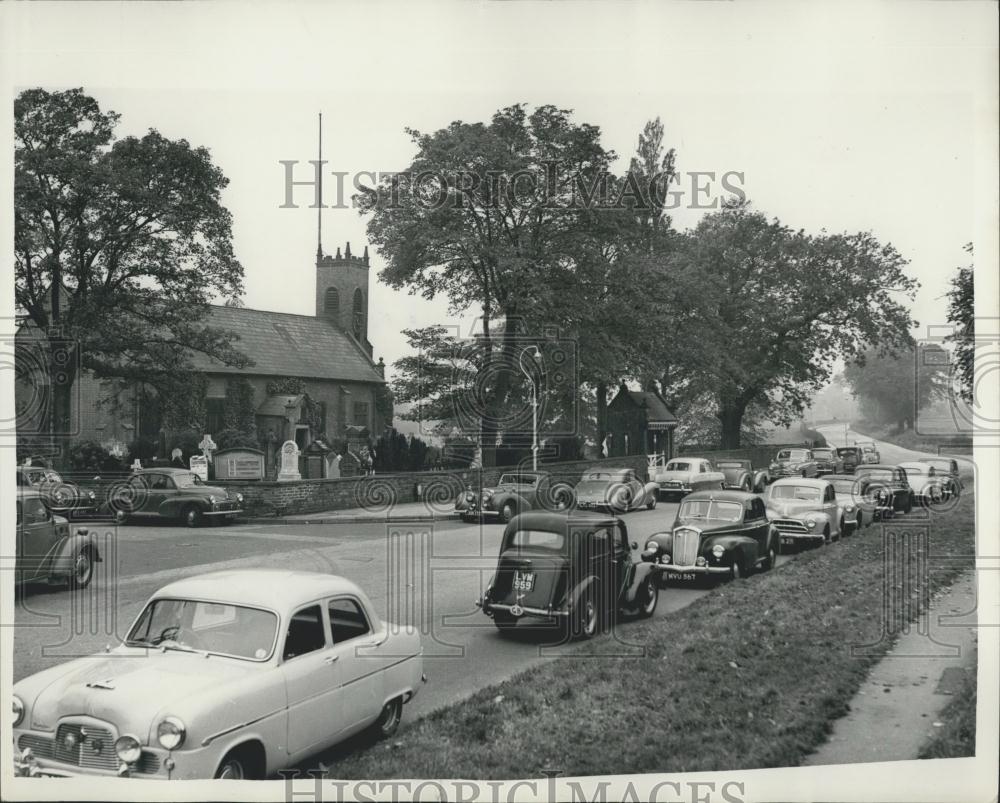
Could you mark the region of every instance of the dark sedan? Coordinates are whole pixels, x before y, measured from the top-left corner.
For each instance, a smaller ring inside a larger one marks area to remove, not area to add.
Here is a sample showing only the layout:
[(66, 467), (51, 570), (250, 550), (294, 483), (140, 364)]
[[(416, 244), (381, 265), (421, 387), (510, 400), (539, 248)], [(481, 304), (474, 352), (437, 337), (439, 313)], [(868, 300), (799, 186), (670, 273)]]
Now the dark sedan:
[(59, 473), (43, 466), (18, 466), (16, 476), (16, 483), (19, 488), (31, 488), (37, 491), (50, 511), (58, 515), (68, 518), (94, 513), (99, 505), (94, 490), (85, 489), (75, 482), (64, 479)]
[(163, 468), (138, 471), (127, 481), (111, 488), (108, 495), (108, 503), (117, 523), (123, 523), (133, 517), (145, 518), (149, 517), (173, 519), (194, 528), (209, 519), (219, 519), (225, 522), (232, 521), (242, 510), (243, 496), (238, 493), (230, 494), (223, 488), (206, 484), (197, 474), (185, 469)]

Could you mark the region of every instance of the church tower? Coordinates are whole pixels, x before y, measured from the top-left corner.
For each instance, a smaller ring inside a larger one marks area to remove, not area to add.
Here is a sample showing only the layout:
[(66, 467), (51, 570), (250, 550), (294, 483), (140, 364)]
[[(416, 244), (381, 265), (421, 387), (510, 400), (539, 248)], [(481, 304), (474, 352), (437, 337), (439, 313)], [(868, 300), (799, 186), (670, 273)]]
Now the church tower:
[(352, 255), (349, 241), (343, 251), (338, 247), (335, 256), (323, 254), (321, 250), (317, 252), (316, 275), (316, 316), (325, 318), (354, 338), (371, 357), (373, 349), (368, 341), (369, 299), (369, 256), (367, 246), (361, 256)]

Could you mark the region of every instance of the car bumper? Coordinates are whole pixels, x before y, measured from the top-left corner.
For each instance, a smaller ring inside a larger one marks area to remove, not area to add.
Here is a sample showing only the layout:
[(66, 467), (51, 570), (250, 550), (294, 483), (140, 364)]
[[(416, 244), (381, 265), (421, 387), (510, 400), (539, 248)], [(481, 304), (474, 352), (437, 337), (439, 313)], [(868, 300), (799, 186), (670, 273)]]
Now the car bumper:
[(727, 574), (731, 573), (731, 567), (720, 565), (684, 566), (673, 564), (652, 564), (653, 569), (663, 573), (674, 574), (686, 574), (691, 573), (699, 575), (720, 574)]
[(474, 602), (485, 614), (492, 617), (494, 612), (499, 611), (508, 613), (516, 617), (531, 616), (548, 618), (553, 617), (569, 617), (569, 611), (561, 608), (541, 608), (529, 606), (512, 605), (504, 603), (493, 603), (480, 598)]
[(456, 514), (463, 518), (479, 518), (481, 517), (490, 518), (499, 516), (499, 511), (488, 509), (483, 509), (478, 507), (476, 508), (456, 509)]
[(822, 531), (816, 532), (785, 532), (779, 531), (779, 539), (780, 543), (786, 545), (799, 542), (825, 541), (825, 537)]
[(202, 513), (203, 516), (235, 516), (244, 513), (240, 507), (236, 509), (212, 510), (207, 510)]
[(41, 735), (30, 731), (14, 731), (13, 769), (15, 777), (31, 777), (74, 778), (78, 777), (147, 779), (151, 780), (212, 779), (221, 758), (218, 748), (211, 746), (171, 752), (159, 747), (143, 746), (143, 759), (134, 766), (115, 761), (116, 769), (102, 769), (68, 764), (48, 756), (38, 755), (30, 749), (21, 749), (16, 746), (21, 736), (31, 734), (37, 737)]
[(658, 490), (661, 493), (674, 493), (685, 494), (692, 493), (694, 489), (689, 485), (685, 485), (683, 484), (679, 485), (667, 483), (659, 483)]

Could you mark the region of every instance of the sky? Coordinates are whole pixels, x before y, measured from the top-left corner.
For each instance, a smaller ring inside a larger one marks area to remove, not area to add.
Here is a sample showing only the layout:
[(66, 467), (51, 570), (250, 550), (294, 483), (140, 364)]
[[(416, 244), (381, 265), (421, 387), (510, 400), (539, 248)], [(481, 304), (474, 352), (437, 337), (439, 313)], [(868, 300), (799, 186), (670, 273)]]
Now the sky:
[[(105, 107), (121, 113), (120, 134), (143, 134), (149, 127), (207, 148), (230, 181), (223, 200), (234, 216), (234, 247), (246, 271), (246, 306), (312, 315), (317, 218), (308, 188), (295, 192), (299, 209), (284, 209), (284, 170), (279, 161), (316, 159), (316, 112), (324, 112), (324, 156), (333, 172), (402, 170), (415, 152), (405, 127), (431, 132), (455, 120), (486, 121), (499, 108), (515, 103), (554, 104), (601, 128), (603, 145), (618, 152), (624, 170), (645, 121), (660, 116), (680, 171), (741, 172), (746, 193), (756, 208), (808, 232), (869, 230), (910, 259), (908, 272), (922, 283), (912, 311), (923, 327), (945, 323), (945, 291), (955, 267), (966, 262), (964, 243), (984, 240), (995, 218), (995, 161), (986, 160), (996, 137), (996, 5), (991, 3), (501, 3), (236, 4), (222, 3), (4, 4), (3, 67), (9, 94), (28, 86), (83, 87)], [(384, 260), (373, 252), (369, 336), (376, 356), (390, 364), (408, 352), (401, 329), (443, 323), (469, 329), (472, 318), (452, 315), (445, 299), (430, 300), (392, 290), (376, 281)], [(348, 241), (356, 254), (366, 245), (365, 222), (354, 209), (327, 209), (323, 217), (324, 250), (331, 252)], [(673, 212), (675, 226), (690, 227), (705, 211), (683, 208)]]

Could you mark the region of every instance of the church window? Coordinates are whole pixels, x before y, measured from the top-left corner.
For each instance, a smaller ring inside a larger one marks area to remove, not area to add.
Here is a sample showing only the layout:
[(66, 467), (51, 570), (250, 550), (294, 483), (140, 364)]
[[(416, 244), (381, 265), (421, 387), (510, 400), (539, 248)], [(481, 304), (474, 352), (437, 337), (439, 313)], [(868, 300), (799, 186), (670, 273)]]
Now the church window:
[(334, 320), (339, 320), (340, 310), (340, 304), (339, 293), (336, 288), (331, 287), (325, 291), (324, 302), (324, 312), (326, 316)]
[(360, 289), (356, 289), (353, 298), (353, 320), (354, 334), (359, 338), (364, 334), (364, 320), (365, 316), (364, 301), (364, 297)]
[(368, 402), (354, 402), (353, 407), (353, 416), (355, 425), (369, 427), (369, 406)]

